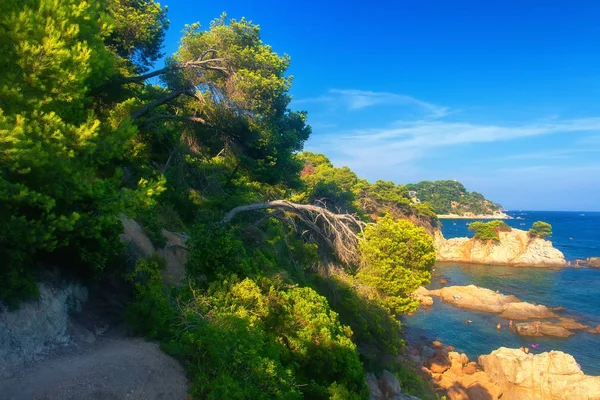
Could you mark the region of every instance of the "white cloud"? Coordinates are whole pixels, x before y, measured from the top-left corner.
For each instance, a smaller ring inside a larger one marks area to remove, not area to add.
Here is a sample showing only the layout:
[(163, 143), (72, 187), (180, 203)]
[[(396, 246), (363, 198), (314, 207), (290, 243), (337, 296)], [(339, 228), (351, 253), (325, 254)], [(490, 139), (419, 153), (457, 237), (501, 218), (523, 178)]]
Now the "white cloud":
[(335, 107), (342, 107), (347, 110), (354, 111), (378, 105), (399, 106), (405, 108), (413, 108), (426, 117), (431, 118), (440, 118), (449, 114), (450, 108), (426, 102), (410, 96), (386, 92), (379, 92), (349, 89), (331, 89), (325, 95), (317, 97), (293, 100), (295, 105), (311, 103), (326, 103)]
[(477, 124), (466, 122), (425, 121), (399, 122), (389, 128), (356, 130), (320, 135), (316, 131), (307, 144), (309, 150), (332, 154), (332, 161), (355, 168), (359, 172), (368, 174), (369, 170), (379, 170), (409, 163), (424, 156), (433, 149), (443, 147), (477, 143), (489, 143), (514, 140), (520, 138), (563, 133), (564, 134), (596, 131), (600, 131), (600, 118), (585, 118), (585, 119), (557, 120), (515, 125)]

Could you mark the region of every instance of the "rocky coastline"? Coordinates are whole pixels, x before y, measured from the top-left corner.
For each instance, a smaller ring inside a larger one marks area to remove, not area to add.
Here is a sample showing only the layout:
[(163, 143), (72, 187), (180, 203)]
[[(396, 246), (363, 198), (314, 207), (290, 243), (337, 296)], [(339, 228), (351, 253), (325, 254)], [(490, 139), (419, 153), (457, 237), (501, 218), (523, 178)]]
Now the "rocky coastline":
[(402, 361), (413, 363), (422, 377), (432, 383), (438, 395), (443, 396), (450, 400), (474, 400), (521, 399), (525, 400), (558, 399), (600, 399), (600, 377), (584, 375), (574, 358), (570, 355), (556, 350), (533, 355), (528, 349), (513, 349), (502, 347), (486, 355), (479, 356), (477, 361), (469, 360), (468, 356), (455, 351), (454, 347), (445, 345), (441, 342), (424, 340), (419, 343), (409, 343)]
[(466, 286), (449, 286), (434, 290), (429, 290), (423, 287), (419, 288), (413, 293), (413, 297), (424, 306), (429, 307), (434, 305), (433, 296), (456, 307), (498, 315), (499, 318), (515, 322), (509, 327), (516, 335), (527, 337), (539, 337), (543, 336), (563, 338), (569, 337), (580, 331), (586, 331), (592, 333), (600, 333), (599, 327), (593, 328), (574, 319), (560, 316), (565, 310), (560, 307), (553, 308), (523, 301), (512, 295), (507, 295), (473, 285)]
[(507, 232), (499, 232), (500, 241), (482, 241), (477, 239), (464, 237), (460, 238), (445, 239), (440, 230), (433, 233), (436, 250), (437, 262), (453, 262), (502, 265), (548, 267), (560, 267), (569, 266), (562, 252), (552, 246), (552, 242), (541, 238), (530, 238), (527, 232), (519, 229), (513, 229)]

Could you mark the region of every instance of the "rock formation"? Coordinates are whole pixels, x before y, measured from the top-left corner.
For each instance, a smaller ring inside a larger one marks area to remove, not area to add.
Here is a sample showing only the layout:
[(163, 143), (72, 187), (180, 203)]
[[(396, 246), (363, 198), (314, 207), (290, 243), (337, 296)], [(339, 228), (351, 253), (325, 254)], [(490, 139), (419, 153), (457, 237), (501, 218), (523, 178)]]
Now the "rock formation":
[(123, 224), (124, 230), (120, 237), (121, 241), (127, 245), (127, 255), (132, 264), (140, 259), (154, 255), (158, 255), (164, 259), (166, 263), (165, 269), (162, 272), (164, 282), (176, 284), (182, 281), (185, 276), (185, 266), (188, 250), (185, 246), (187, 238), (184, 234), (171, 232), (163, 229), (162, 234), (166, 240), (166, 245), (162, 248), (156, 249), (140, 225), (134, 220), (121, 215), (121, 220)]
[(39, 300), (22, 303), (19, 309), (15, 311), (10, 311), (0, 304), (0, 361), (0, 378), (10, 375), (9, 370), (16, 366), (34, 359), (37, 355), (46, 352), (54, 347), (68, 343), (71, 339), (69, 313), (81, 310), (81, 304), (87, 300), (88, 292), (85, 287), (75, 284), (63, 282), (55, 284), (43, 281), (39, 285)]
[(504, 265), (527, 266), (564, 266), (568, 265), (562, 253), (552, 245), (550, 241), (539, 238), (530, 238), (526, 231), (515, 229), (508, 232), (499, 232), (500, 241), (483, 241), (472, 238), (464, 238), (445, 239), (440, 231), (435, 231), (434, 240), (438, 261), (451, 261), (469, 263)]
[(579, 366), (571, 355), (558, 351), (552, 351), (534, 355), (525, 353), (517, 349), (510, 349), (502, 347), (488, 355), (479, 356), (479, 363), (485, 372), (493, 382), (502, 388), (503, 398), (510, 399), (530, 400), (589, 399), (600, 399), (600, 377), (593, 377), (584, 375)]
[(386, 370), (385, 369), (379, 379), (372, 373), (367, 373), (366, 376), (367, 384), (369, 388), (370, 396), (370, 400), (420, 400), (419, 398), (402, 392), (401, 384), (396, 376), (392, 373)]
[(479, 311), (499, 314), (502, 318), (519, 320), (551, 318), (556, 317), (556, 314), (549, 308), (543, 305), (538, 305), (521, 301), (516, 296), (497, 293), (487, 288), (483, 288), (473, 285), (466, 286), (450, 286), (435, 290), (428, 290), (421, 287), (414, 292), (413, 296), (417, 299), (426, 299), (431, 296), (440, 297), (444, 302), (449, 303), (457, 307)]
[(518, 349), (501, 348), (488, 355), (479, 356), (478, 362), (470, 362), (467, 356), (451, 350), (449, 346), (436, 347), (422, 344), (410, 344), (407, 348), (407, 356), (404, 356), (405, 362), (413, 362), (420, 371), (423, 377), (430, 380), (436, 388), (439, 396), (445, 396), (450, 400), (496, 400), (500, 399), (541, 400), (577, 399), (592, 400), (600, 400), (600, 377), (585, 376), (571, 354), (555, 351), (538, 354), (527, 354)]

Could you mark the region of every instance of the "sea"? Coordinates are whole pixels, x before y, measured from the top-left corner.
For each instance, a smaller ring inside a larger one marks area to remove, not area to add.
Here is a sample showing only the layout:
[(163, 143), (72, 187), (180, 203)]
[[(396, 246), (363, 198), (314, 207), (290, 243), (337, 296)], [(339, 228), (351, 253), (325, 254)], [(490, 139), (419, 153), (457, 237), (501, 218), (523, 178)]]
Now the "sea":
[[(524, 338), (507, 329), (507, 321), (491, 314), (456, 308), (434, 297), (434, 306), (430, 308), (421, 307), (414, 315), (403, 319), (404, 328), (409, 341), (419, 342), (423, 339), (436, 340), (455, 347), (457, 351), (466, 353), (470, 360), (476, 360), (479, 355), (487, 354), (500, 347), (518, 348), (522, 346), (529, 346), (533, 353), (558, 350), (571, 354), (586, 374), (600, 376), (600, 335), (577, 330), (570, 338)], [(439, 282), (442, 278), (448, 281), (447, 285), (476, 285), (516, 296), (522, 300), (552, 307), (565, 307), (559, 315), (573, 318), (592, 327), (600, 326), (600, 268), (564, 268), (560, 269), (448, 263), (435, 265), (436, 274), (428, 288), (433, 289), (441, 287)], [(551, 224), (553, 233), (550, 239), (555, 247), (562, 251), (568, 261), (590, 257), (600, 257), (600, 212), (511, 211), (507, 213), (514, 219), (506, 220), (507, 224), (518, 229), (528, 230), (535, 221), (543, 221)], [(456, 219), (444, 219), (442, 223), (442, 232), (446, 238), (473, 236), (467, 225), (474, 220)], [(498, 322), (504, 326), (500, 331), (495, 328)], [(467, 319), (472, 320), (471, 324), (464, 324)]]

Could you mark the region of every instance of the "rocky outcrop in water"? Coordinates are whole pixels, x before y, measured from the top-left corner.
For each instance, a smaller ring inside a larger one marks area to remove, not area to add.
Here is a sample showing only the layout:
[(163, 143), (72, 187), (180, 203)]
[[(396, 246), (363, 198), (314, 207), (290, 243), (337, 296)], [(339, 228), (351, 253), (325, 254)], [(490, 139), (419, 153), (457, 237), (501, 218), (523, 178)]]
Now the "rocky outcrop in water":
[(501, 347), (488, 355), (480, 356), (478, 361), (485, 372), (493, 382), (502, 388), (503, 394), (502, 398), (526, 400), (593, 399), (600, 399), (600, 377), (586, 376), (571, 355), (558, 351), (552, 351), (534, 355), (525, 353), (520, 350)]
[(440, 231), (436, 231), (434, 235), (434, 241), (436, 249), (437, 261), (450, 262), (450, 261), (468, 263), (525, 266), (564, 266), (568, 265), (562, 253), (552, 245), (550, 241), (539, 238), (530, 238), (526, 231), (513, 229), (508, 232), (499, 232), (500, 241), (483, 241), (472, 238), (464, 238), (445, 239)]
[(457, 307), (496, 314), (500, 314), (500, 317), (508, 319), (520, 320), (550, 318), (556, 317), (556, 314), (549, 308), (543, 305), (537, 305), (532, 303), (524, 302), (512, 295), (505, 295), (486, 288), (479, 287), (474, 285), (466, 286), (450, 286), (435, 290), (428, 290), (424, 288), (419, 288), (413, 296), (418, 299), (425, 299), (432, 296), (441, 298), (444, 302), (449, 303)]

